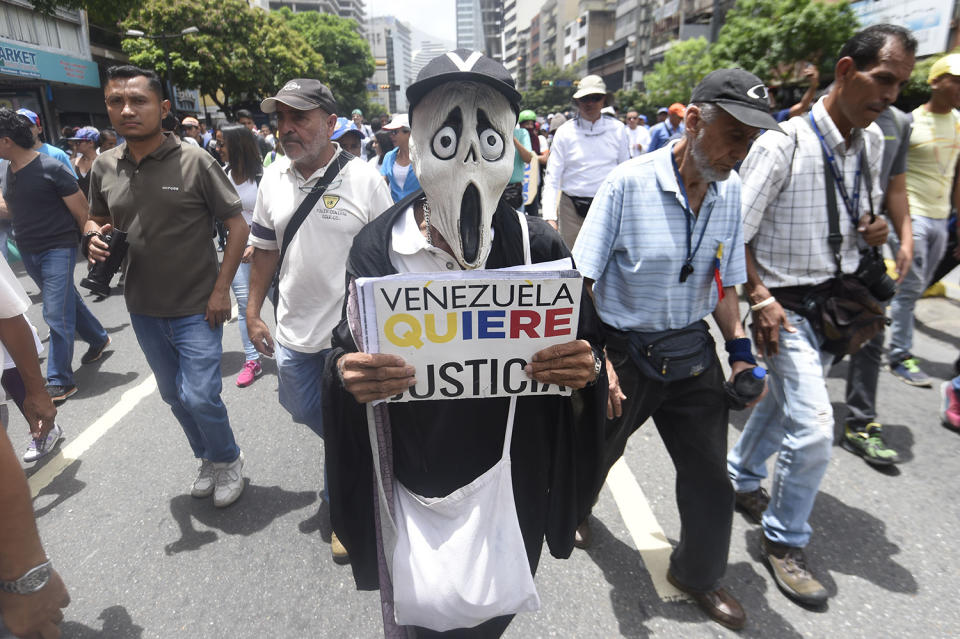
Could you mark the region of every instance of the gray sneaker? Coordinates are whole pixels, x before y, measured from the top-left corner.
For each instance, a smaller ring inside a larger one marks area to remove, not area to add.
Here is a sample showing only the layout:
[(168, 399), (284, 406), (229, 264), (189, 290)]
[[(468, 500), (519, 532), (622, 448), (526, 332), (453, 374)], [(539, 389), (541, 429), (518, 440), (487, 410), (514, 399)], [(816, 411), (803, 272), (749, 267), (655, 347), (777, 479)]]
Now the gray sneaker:
[(22, 458), (27, 463), (34, 462), (44, 457), (53, 451), (57, 443), (63, 436), (62, 428), (55, 423), (53, 427), (43, 440), (31, 439), (25, 452)]
[(241, 473), (244, 460), (242, 451), (235, 461), (227, 463), (213, 463), (215, 476), (214, 507), (221, 508), (231, 505), (238, 499), (244, 488), (244, 481)]
[(784, 545), (771, 541), (764, 534), (761, 544), (762, 557), (770, 568), (776, 582), (785, 595), (799, 603), (810, 606), (821, 606), (828, 600), (828, 594), (825, 588), (812, 575), (807, 569), (803, 549)]
[(191, 494), (193, 498), (203, 498), (208, 497), (214, 492), (215, 480), (214, 463), (203, 458), (197, 477), (192, 485)]
[(930, 377), (919, 367), (918, 360), (912, 356), (908, 356), (898, 362), (891, 362), (889, 370), (902, 381), (913, 386), (929, 388), (932, 387), (932, 382)]

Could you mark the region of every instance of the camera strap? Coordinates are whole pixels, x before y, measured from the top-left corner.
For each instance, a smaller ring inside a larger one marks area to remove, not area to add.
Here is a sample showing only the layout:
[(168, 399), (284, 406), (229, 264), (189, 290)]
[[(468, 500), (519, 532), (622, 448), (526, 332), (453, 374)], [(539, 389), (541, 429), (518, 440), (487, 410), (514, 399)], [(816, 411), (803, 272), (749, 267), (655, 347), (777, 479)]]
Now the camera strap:
[(836, 267), (835, 277), (839, 277), (842, 272), (841, 250), (843, 238), (839, 228), (839, 213), (838, 209), (834, 176), (827, 161), (826, 153), (824, 151), (824, 169), (827, 201), (828, 223), (828, 235), (827, 240), (835, 261)]
[(322, 176), (297, 208), (286, 227), (284, 233), (276, 269), (273, 280), (273, 301), (275, 315), (277, 312), (279, 297), (279, 284), (281, 268), (288, 248), (298, 230), (321, 197), (339, 173), (354, 156), (347, 152), (342, 150), (326, 170)]

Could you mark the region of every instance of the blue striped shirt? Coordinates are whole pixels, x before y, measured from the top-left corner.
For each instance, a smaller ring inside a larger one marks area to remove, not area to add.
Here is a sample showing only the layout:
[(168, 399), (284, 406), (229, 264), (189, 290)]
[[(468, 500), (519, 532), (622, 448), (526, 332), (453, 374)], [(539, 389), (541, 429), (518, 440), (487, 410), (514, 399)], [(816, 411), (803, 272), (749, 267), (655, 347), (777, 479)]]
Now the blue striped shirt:
[(574, 260), (584, 277), (595, 280), (593, 289), (599, 315), (605, 323), (622, 330), (645, 332), (684, 327), (711, 314), (718, 303), (717, 285), (714, 280), (714, 261), (722, 243), (720, 271), (723, 285), (730, 286), (745, 283), (746, 275), (740, 207), (740, 178), (733, 172), (727, 180), (710, 184), (696, 220), (691, 244), (695, 247), (703, 230), (703, 240), (692, 261), (694, 271), (682, 285), (678, 278), (687, 253), (686, 213), (670, 157), (674, 142), (666, 147), (621, 164), (607, 178), (598, 191), (573, 249)]

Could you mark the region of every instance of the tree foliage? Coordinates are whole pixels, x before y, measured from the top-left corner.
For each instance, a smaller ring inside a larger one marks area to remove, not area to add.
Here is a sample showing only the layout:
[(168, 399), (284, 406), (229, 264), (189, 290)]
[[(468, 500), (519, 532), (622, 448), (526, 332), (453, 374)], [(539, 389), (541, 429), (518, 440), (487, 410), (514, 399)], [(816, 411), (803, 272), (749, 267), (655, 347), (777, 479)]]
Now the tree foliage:
[(359, 23), (352, 19), (342, 18), (335, 15), (313, 11), (293, 13), (287, 7), (273, 13), (289, 26), (301, 34), (308, 44), (324, 59), (328, 83), (343, 114), (347, 114), (355, 108), (363, 110), (367, 107), (367, 81), (375, 72), (375, 62), (366, 39), (361, 35)]
[(794, 63), (808, 61), (817, 64), (823, 76), (832, 74), (836, 56), (842, 46), (858, 29), (858, 20), (847, 2), (843, 1), (832, 4), (815, 0), (739, 0), (727, 14), (725, 22), (712, 49), (712, 54), (718, 67), (738, 66), (753, 73), (765, 81), (776, 80), (785, 81), (793, 74)]
[(703, 37), (678, 42), (665, 53), (664, 60), (656, 64), (653, 71), (644, 77), (647, 93), (647, 108), (654, 105), (665, 106), (677, 102), (684, 104), (688, 103), (693, 89), (708, 73), (716, 68), (711, 55), (709, 43)]
[(579, 78), (576, 68), (560, 68), (555, 65), (542, 66), (538, 64), (531, 70), (528, 90), (522, 93), (522, 108), (534, 110), (537, 114), (543, 116), (570, 108), (573, 94), (576, 90), (574, 84)]
[(200, 89), (201, 93), (209, 95), (228, 116), (232, 116), (232, 104), (243, 99), (259, 99), (273, 94), (289, 79), (295, 77), (313, 77), (325, 80), (323, 60), (296, 31), (289, 27), (281, 17), (251, 7), (243, 0), (145, 0), (121, 24), (121, 30), (138, 29), (149, 35), (178, 34), (187, 27), (196, 26), (200, 33), (168, 38), (126, 37), (121, 44), (133, 64), (156, 70), (163, 78), (167, 72), (165, 49), (169, 54), (171, 77), (175, 85)]

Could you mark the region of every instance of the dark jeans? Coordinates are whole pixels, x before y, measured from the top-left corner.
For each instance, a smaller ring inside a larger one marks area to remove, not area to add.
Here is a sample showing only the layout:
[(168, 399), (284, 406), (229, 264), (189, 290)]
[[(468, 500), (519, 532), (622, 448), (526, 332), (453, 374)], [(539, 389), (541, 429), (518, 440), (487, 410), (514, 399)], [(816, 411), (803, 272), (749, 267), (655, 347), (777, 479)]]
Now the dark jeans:
[(665, 383), (645, 378), (627, 354), (608, 345), (607, 356), (616, 369), (621, 389), (627, 398), (623, 403), (623, 416), (606, 422), (607, 440), (610, 445), (608, 460), (612, 463), (622, 454), (628, 438), (651, 415), (676, 469), (676, 498), (681, 521), (680, 541), (671, 556), (670, 571), (681, 584), (693, 590), (706, 591), (716, 589), (726, 569), (734, 505), (734, 490), (728, 476), (726, 463), (727, 447), (728, 410), (723, 390), (723, 370), (715, 354), (711, 367), (699, 376), (676, 382)]
[(876, 421), (876, 398), (879, 373), (881, 365), (884, 343), (884, 331), (881, 331), (850, 357), (847, 379), (846, 394), (846, 402), (849, 412), (844, 423), (852, 429), (861, 430), (869, 423)]

